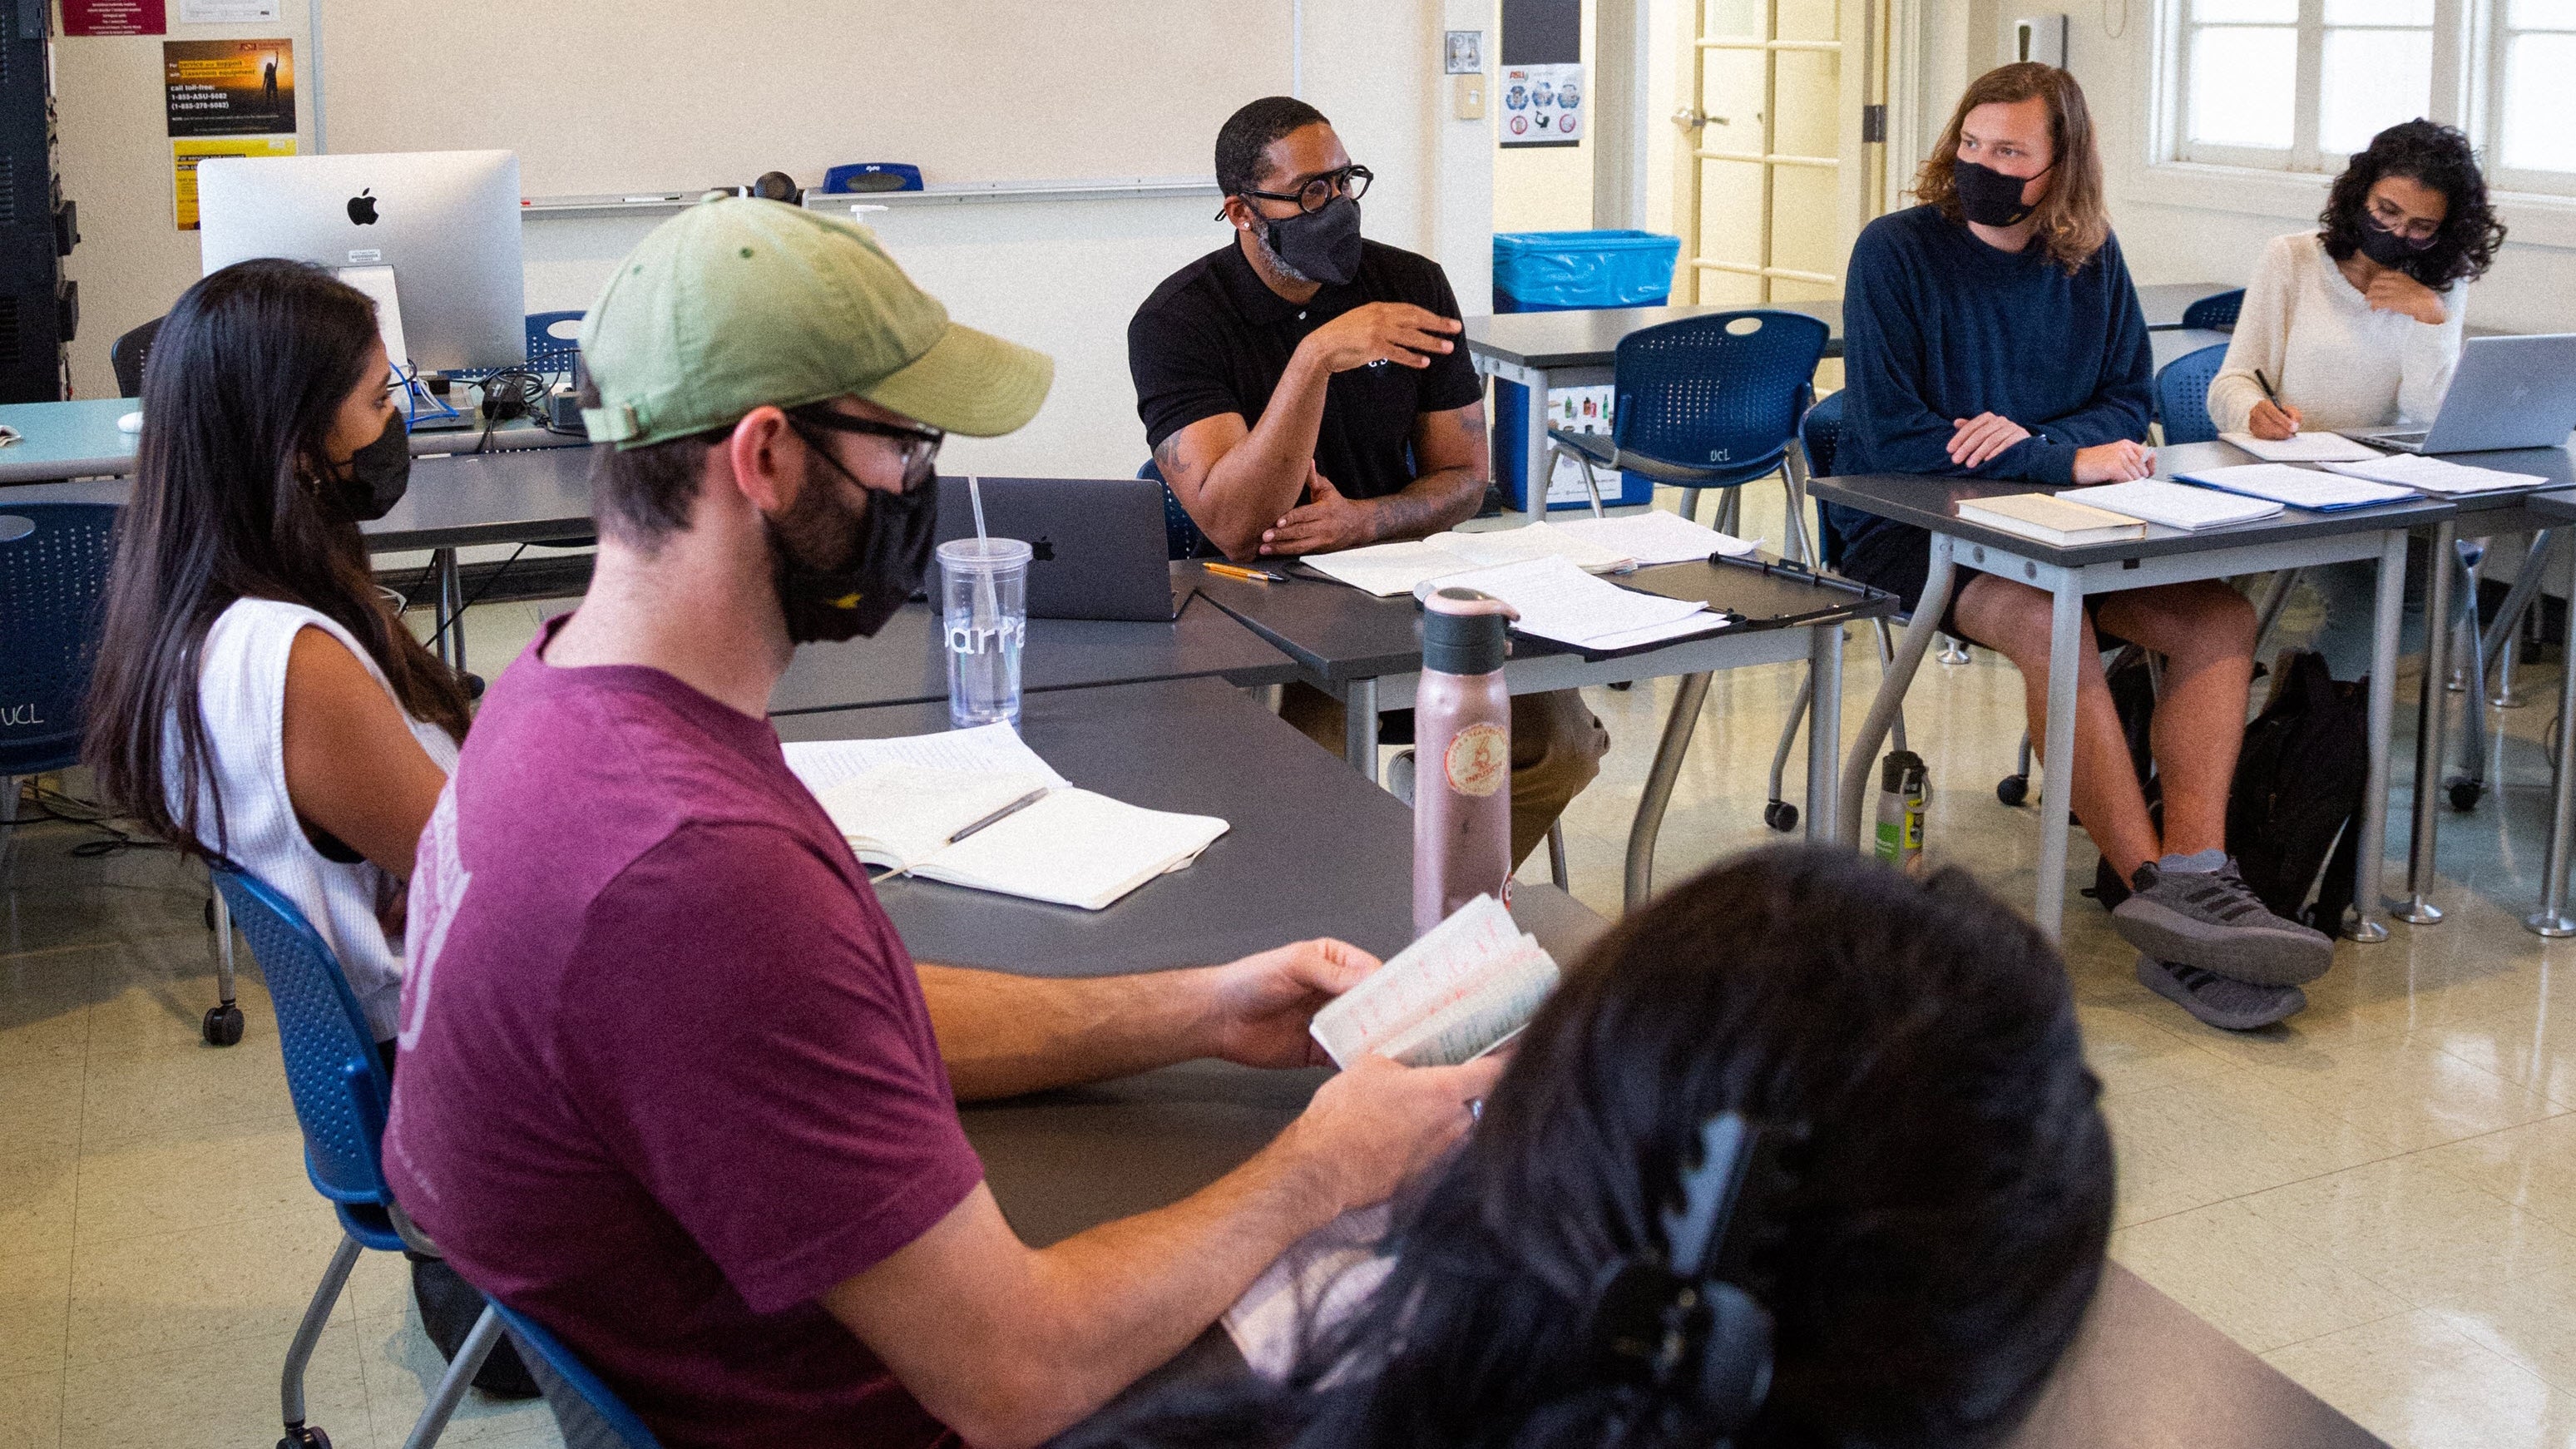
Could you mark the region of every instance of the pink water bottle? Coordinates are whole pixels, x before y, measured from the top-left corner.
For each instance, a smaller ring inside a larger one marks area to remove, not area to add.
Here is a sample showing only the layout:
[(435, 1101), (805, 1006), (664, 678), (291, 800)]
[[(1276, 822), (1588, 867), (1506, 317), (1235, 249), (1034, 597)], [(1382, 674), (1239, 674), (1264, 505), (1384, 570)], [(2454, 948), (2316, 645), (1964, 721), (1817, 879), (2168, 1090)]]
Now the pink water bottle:
[(1508, 902), (1511, 755), (1510, 710), (1503, 673), (1507, 624), (1516, 615), (1504, 602), (1469, 588), (1436, 589), (1425, 602), (1423, 664), (1415, 701), (1416, 769), (1414, 840), (1414, 917), (1419, 936), (1482, 893)]

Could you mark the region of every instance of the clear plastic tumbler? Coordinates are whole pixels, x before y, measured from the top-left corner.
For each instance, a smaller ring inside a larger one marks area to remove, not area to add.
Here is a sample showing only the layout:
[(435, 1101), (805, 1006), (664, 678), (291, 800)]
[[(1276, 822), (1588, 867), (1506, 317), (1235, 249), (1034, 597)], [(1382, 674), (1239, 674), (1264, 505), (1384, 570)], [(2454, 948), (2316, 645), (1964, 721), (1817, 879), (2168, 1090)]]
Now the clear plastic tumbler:
[(942, 598), (952, 725), (960, 729), (1001, 721), (1017, 727), (1021, 712), (1021, 656), (1027, 629), (1026, 586), (1033, 548), (1025, 541), (1003, 538), (964, 538), (941, 544), (936, 553), (943, 577)]

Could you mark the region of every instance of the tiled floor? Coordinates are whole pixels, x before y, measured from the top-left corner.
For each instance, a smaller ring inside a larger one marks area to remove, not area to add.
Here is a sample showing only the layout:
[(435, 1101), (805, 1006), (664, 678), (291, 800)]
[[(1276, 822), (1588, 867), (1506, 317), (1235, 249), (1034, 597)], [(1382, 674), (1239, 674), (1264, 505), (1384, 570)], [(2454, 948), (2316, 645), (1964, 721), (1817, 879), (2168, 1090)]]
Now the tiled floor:
[[(2204, 1029), (2133, 982), (2130, 957), (2089, 902), (2070, 902), (2067, 953), (2120, 1154), (2117, 1256), (2181, 1302), (2398, 1445), (2576, 1445), (2576, 1016), (2576, 943), (2544, 944), (2518, 924), (2536, 894), (2547, 782), (2538, 740), (2553, 710), (2555, 669), (2525, 671), (2532, 707), (2509, 713), (2502, 788), (2472, 815), (2445, 815), (2440, 899), (2452, 919), (2369, 948), (2343, 945), (2309, 1012), (2278, 1030), (2239, 1038)], [(212, 997), (198, 884), (159, 852), (75, 860), (71, 826), (28, 828), (0, 877), (0, 1449), (273, 1442), (277, 1365), (336, 1233), (306, 1183), (256, 971), (242, 982), (250, 1037), (232, 1051), (199, 1046), (195, 1021)], [(2018, 676), (1983, 651), (1964, 667), (1926, 665), (1907, 714), (1932, 770), (1931, 853), (2026, 901), (2036, 854), (2032, 814), (1994, 800), (2021, 725)], [(1771, 836), (1759, 822), (1769, 757), (1797, 675), (1776, 667), (1719, 676), (1662, 835), (1660, 881)], [(370, 1254), (309, 1374), (313, 1416), (343, 1445), (398, 1445), (437, 1370), (396, 1262)], [(1628, 820), (1671, 686), (1588, 692), (1616, 742), (1604, 777), (1568, 814), (1577, 895), (1615, 910)], [(448, 1442), (522, 1446), (557, 1442), (545, 1410), (469, 1399)], [(494, 674), (535, 627), (536, 608), (477, 608), (469, 637), (476, 667)], [(2313, 635), (2348, 587), (2333, 579), (2293, 607), (2288, 634)], [(1844, 719), (1855, 727), (1878, 673), (1855, 640)], [(2069, 886), (2089, 881), (2093, 856), (2079, 845)]]

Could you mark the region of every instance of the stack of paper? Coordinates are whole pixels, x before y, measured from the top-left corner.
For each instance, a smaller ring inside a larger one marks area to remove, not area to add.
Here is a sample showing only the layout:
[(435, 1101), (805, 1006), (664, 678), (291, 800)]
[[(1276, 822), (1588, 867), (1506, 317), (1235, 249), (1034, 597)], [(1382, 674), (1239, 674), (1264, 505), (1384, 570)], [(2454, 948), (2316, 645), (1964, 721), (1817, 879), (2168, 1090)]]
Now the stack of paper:
[(2062, 501), (2079, 502), (2171, 528), (2192, 531), (2253, 521), (2281, 514), (2282, 503), (2154, 479), (2145, 479), (2069, 490), (2056, 495)]
[(1557, 965), (1535, 938), (1522, 932), (1505, 907), (1491, 897), (1481, 895), (1314, 1015), (1309, 1032), (1337, 1064), (1346, 1068), (1368, 1054), (1382, 1055), (1411, 1066), (1453, 1065), (1475, 1059), (1519, 1032), (1557, 985)]
[(2435, 457), (2399, 454), (2362, 462), (2325, 464), (2332, 472), (2440, 495), (2455, 495), (2546, 486), (2551, 481), (2541, 475), (2521, 474), (2451, 463)]
[(1756, 551), (1756, 543), (1736, 538), (1670, 512), (1650, 510), (1625, 517), (1576, 520), (1543, 525), (1560, 534), (1575, 537), (1646, 566), (1706, 560), (1714, 553), (1740, 558)]
[[(803, 780), (862, 861), (944, 883), (1093, 910), (1103, 909), (1158, 875), (1184, 868), (1230, 827), (1220, 818), (1147, 810), (1071, 786), (1003, 724), (971, 730), (896, 739), (785, 744), (788, 766)], [(970, 831), (1035, 792), (1040, 798)]]
[(2308, 511), (2334, 511), (2398, 501), (2416, 496), (2411, 489), (2339, 477), (2334, 474), (2275, 462), (2198, 470), (2176, 476), (2178, 481), (2271, 500)]
[(1421, 599), (1438, 587), (1471, 588), (1510, 604), (1520, 617), (1511, 627), (1520, 632), (1565, 643), (1588, 652), (1604, 653), (1691, 636), (1724, 627), (1728, 620), (1697, 601), (1677, 600), (1621, 588), (1591, 576), (1560, 558), (1545, 558), (1424, 581), (1414, 592)]
[(1561, 558), (1590, 573), (1616, 572), (1635, 567), (1637, 559), (1613, 547), (1612, 540), (1586, 536), (1570, 527), (1542, 522), (1519, 528), (1470, 532), (1452, 531), (1421, 540), (1392, 543), (1303, 557), (1306, 564), (1326, 576), (1384, 598), (1411, 592), (1427, 581), (1470, 570), (1545, 557)]
[(2266, 440), (2248, 432), (2228, 432), (2220, 434), (2222, 440), (2260, 459), (2270, 462), (2307, 462), (2366, 461), (2383, 456), (2371, 448), (2330, 431), (2299, 432), (2284, 440)]

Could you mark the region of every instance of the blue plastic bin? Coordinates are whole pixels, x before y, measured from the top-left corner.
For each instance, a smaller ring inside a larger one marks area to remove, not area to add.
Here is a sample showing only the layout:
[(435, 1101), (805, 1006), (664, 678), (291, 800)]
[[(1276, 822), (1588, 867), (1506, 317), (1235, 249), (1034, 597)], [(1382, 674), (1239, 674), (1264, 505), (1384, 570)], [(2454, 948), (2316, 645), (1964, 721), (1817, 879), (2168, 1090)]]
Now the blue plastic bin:
[[(1494, 238), (1493, 271), (1494, 308), (1497, 313), (1660, 306), (1667, 302), (1680, 244), (1677, 237), (1636, 230), (1497, 233)], [(1526, 507), (1523, 435), (1528, 398), (1523, 385), (1498, 380), (1495, 385), (1494, 467), (1515, 507)], [(1605, 477), (1605, 506), (1651, 502), (1653, 484), (1640, 474), (1622, 473), (1614, 480)], [(1556, 508), (1588, 508), (1588, 502), (1562, 502)]]

